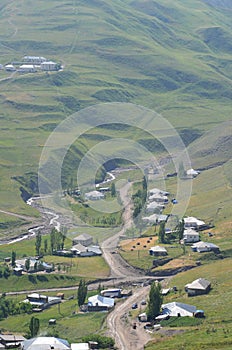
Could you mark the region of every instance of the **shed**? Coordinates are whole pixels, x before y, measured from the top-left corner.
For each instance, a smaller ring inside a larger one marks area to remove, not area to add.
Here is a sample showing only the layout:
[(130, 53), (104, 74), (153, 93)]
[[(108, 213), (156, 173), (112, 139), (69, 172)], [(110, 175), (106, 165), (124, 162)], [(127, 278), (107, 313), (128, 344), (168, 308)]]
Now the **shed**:
[(149, 254), (153, 256), (164, 256), (168, 255), (166, 248), (161, 246), (153, 246), (155, 247), (151, 247), (149, 250)]
[(56, 325), (56, 319), (49, 319), (49, 323), (48, 321), (49, 325)]
[(140, 313), (142, 314), (138, 315), (138, 318), (140, 322), (147, 322), (147, 314), (145, 313)]

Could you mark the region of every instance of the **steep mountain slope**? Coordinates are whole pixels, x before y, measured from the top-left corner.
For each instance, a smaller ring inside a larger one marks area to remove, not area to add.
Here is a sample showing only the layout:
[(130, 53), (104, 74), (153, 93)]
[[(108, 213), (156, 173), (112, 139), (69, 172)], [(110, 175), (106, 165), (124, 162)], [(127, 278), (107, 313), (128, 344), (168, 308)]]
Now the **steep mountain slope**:
[[(65, 69), (61, 72), (21, 75), (17, 73), (11, 74), (0, 70), (1, 129), (2, 133), (1, 150), (1, 206), (22, 213), (29, 210), (20, 198), (19, 185), (10, 179), (22, 176), (30, 188), (30, 178), (36, 175), (40, 155), (46, 140), (57, 124), (69, 115), (87, 106), (104, 102), (130, 102), (154, 109), (165, 117), (184, 135), (189, 135), (185, 140), (186, 144), (195, 139), (194, 135), (198, 135), (231, 118), (232, 64), (231, 54), (232, 42), (231, 6), (229, 1), (204, 0), (145, 0), (79, 0), (73, 1), (41, 0), (39, 6), (35, 1), (25, 0), (21, 2), (2, 0), (0, 8), (0, 44), (1, 63), (20, 62), (25, 54), (43, 56), (63, 64)], [(85, 150), (100, 140), (97, 132), (85, 140)], [(80, 155), (74, 151), (69, 159), (73, 161), (73, 156), (80, 160)], [(68, 182), (68, 171), (65, 172), (64, 181)], [(72, 172), (70, 162), (66, 169)]]

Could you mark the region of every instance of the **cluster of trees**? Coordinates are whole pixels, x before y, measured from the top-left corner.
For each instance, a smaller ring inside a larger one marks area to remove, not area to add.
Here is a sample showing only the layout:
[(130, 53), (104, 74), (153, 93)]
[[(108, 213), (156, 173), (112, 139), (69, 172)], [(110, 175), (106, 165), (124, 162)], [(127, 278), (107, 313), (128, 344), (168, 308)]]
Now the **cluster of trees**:
[(147, 196), (147, 182), (145, 177), (144, 175), (142, 182), (142, 188), (140, 189), (132, 196), (134, 208), (133, 215), (134, 220), (136, 218), (137, 218), (145, 204)]
[(30, 321), (29, 325), (29, 329), (30, 333), (29, 332), (29, 337), (32, 338), (36, 337), (39, 331), (40, 325), (39, 319), (33, 316)]
[(7, 279), (10, 275), (11, 274), (10, 270), (8, 266), (4, 266), (0, 268), (0, 278), (4, 278)]
[(11, 315), (14, 315), (26, 313), (30, 313), (32, 310), (32, 306), (28, 303), (19, 303), (12, 299), (6, 298), (4, 294), (0, 297), (0, 320), (6, 318)]
[(160, 314), (161, 308), (161, 306), (163, 302), (163, 297), (161, 293), (161, 285), (155, 281), (154, 281), (151, 286), (149, 294), (148, 309), (147, 313), (148, 319), (150, 322), (154, 321), (156, 317)]
[(99, 348), (104, 349), (110, 349), (114, 347), (115, 343), (114, 339), (113, 339), (110, 337), (104, 336), (97, 334), (94, 334), (86, 336), (81, 340), (84, 342), (88, 342), (90, 341), (97, 342), (99, 346)]
[(109, 227), (113, 226), (117, 226), (121, 224), (121, 216), (117, 214), (119, 213), (114, 214), (110, 214), (106, 216), (98, 217), (96, 218), (88, 216), (87, 212), (80, 215), (81, 220), (92, 225), (97, 226), (105, 226)]
[(176, 240), (180, 241), (183, 239), (184, 229), (184, 220), (182, 219), (178, 224), (173, 232), (174, 233), (166, 233), (165, 228), (165, 222), (161, 222), (159, 228), (158, 235), (158, 239), (160, 243), (170, 243), (171, 240)]
[(77, 297), (78, 305), (79, 307), (84, 304), (87, 294), (87, 285), (85, 281), (81, 279), (79, 283), (79, 285), (77, 293)]
[[(50, 248), (48, 245), (48, 240), (49, 239), (45, 238), (42, 243), (42, 236), (40, 231), (36, 234), (35, 247), (36, 254), (39, 256), (45, 254), (49, 251), (52, 255), (53, 251), (59, 250), (63, 250), (66, 237), (67, 230), (66, 228), (62, 228), (60, 232), (54, 228), (53, 228), (50, 234)], [(42, 248), (42, 244), (43, 242), (43, 246)]]

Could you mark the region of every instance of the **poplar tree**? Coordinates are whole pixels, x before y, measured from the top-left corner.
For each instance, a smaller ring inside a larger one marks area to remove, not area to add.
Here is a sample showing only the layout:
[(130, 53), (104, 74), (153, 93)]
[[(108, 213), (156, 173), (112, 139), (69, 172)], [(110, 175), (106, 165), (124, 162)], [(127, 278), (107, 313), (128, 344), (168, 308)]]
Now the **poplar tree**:
[(148, 318), (150, 321), (154, 321), (156, 316), (157, 316), (160, 314), (162, 302), (163, 302), (163, 297), (161, 293), (161, 284), (154, 281), (151, 286), (149, 294), (148, 308), (148, 312), (147, 314)]

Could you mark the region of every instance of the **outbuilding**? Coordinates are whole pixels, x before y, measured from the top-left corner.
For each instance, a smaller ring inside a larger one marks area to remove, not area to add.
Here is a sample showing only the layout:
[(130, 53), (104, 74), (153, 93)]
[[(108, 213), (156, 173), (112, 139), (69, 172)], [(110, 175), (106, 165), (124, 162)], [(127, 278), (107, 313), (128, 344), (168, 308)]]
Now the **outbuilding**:
[(168, 255), (166, 248), (161, 246), (153, 246), (155, 247), (151, 247), (149, 250), (149, 254), (153, 256), (164, 256)]

